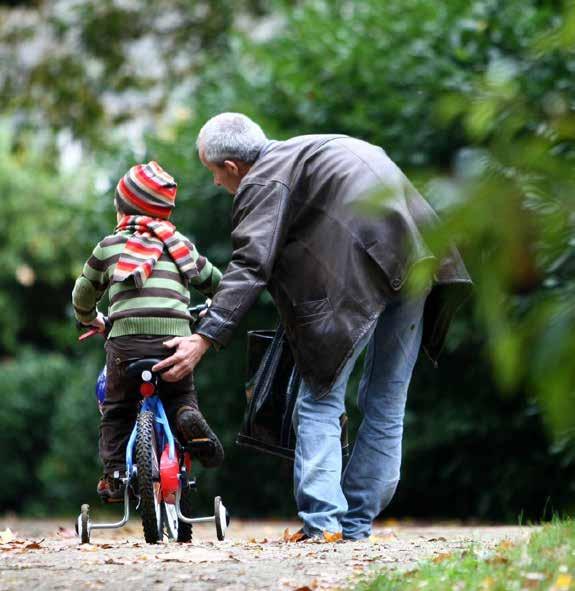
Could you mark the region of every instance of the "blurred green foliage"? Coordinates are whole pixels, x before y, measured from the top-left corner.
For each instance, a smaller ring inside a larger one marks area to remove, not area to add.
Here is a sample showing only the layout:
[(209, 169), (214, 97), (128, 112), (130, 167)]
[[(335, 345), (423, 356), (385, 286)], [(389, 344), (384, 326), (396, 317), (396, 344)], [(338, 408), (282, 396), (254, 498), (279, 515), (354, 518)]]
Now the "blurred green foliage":
[[(0, 510), (73, 511), (78, 503), (92, 499), (97, 476), (97, 412), (91, 391), (104, 356), (99, 342), (76, 346), (69, 300), (72, 283), (94, 244), (113, 227), (112, 186), (132, 162), (154, 157), (177, 178), (180, 188), (174, 222), (217, 264), (224, 268), (230, 253), (230, 197), (214, 187), (195, 155), (195, 136), (207, 117), (228, 109), (252, 115), (271, 136), (279, 139), (302, 133), (347, 133), (383, 146), (442, 214), (443, 223), (426, 237), (439, 252), (453, 239), (460, 245), (476, 285), (476, 295), (457, 318), (438, 370), (420, 358), (411, 392), (406, 421), (403, 481), (388, 514), (514, 520), (520, 514), (534, 520), (571, 507), (575, 482), (574, 442), (575, 338), (573, 209), (575, 112), (575, 13), (570, 3), (547, 0), (457, 0), (435, 5), (424, 0), (380, 1), (311, 0), (304, 3), (238, 3), (215, 2), (198, 11), (190, 0), (170, 0), (163, 22), (154, 3), (144, 0), (129, 14), (114, 1), (83, 5), (71, 12), (57, 10), (62, 3), (44, 4), (45, 24), (60, 45), (20, 71), (4, 68), (0, 88), (11, 110), (0, 127), (0, 258), (0, 379), (7, 386), (0, 411), (0, 436), (14, 453), (0, 475), (9, 485), (0, 498)], [(294, 515), (289, 465), (232, 446), (243, 412), (244, 333), (247, 328), (274, 327), (277, 316), (265, 294), (224, 353), (209, 354), (196, 373), (201, 405), (226, 446), (226, 467), (200, 473), (198, 505), (209, 512), (211, 496), (222, 493), (235, 515)], [(164, 68), (154, 69), (154, 81), (134, 66), (133, 51), (159, 47)], [(15, 54), (38, 32), (24, 20), (0, 39)], [(131, 121), (154, 121), (157, 129), (146, 136), (145, 151), (126, 141), (125, 126)], [(81, 150), (80, 163), (67, 166), (62, 133)], [(358, 419), (354, 403), (349, 403), (353, 427)], [(170, 25), (170, 14), (186, 16)], [(238, 13), (252, 25), (241, 25)]]

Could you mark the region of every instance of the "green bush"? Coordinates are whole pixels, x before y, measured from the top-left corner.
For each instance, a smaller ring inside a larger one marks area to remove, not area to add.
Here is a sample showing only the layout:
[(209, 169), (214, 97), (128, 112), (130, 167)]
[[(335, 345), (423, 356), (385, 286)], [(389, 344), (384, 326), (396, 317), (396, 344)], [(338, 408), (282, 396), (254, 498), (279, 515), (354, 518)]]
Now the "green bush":
[(44, 502), (44, 487), (39, 475), (39, 469), (54, 438), (51, 422), (57, 402), (58, 396), (66, 382), (71, 366), (63, 356), (58, 354), (37, 355), (35, 351), (26, 350), (16, 359), (5, 361), (0, 365), (0, 382), (2, 386), (2, 394), (0, 408), (0, 447), (5, 455), (0, 465), (0, 479), (4, 484), (0, 490), (0, 511), (30, 509), (34, 504)]
[(97, 376), (103, 365), (103, 355), (78, 357), (70, 365), (68, 374), (64, 383), (58, 393), (50, 426), (51, 436), (49, 447), (40, 467), (39, 473), (44, 489), (43, 507), (59, 513), (69, 513), (79, 508), (79, 504), (86, 502), (92, 503), (97, 500), (96, 484), (101, 472), (98, 456), (98, 436), (99, 414), (95, 397), (95, 385)]

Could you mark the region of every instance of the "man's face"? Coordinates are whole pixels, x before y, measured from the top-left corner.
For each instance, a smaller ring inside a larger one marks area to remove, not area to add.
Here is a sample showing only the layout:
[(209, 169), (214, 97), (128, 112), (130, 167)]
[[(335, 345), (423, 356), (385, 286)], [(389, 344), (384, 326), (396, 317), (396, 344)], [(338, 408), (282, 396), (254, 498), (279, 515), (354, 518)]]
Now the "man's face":
[(236, 193), (243, 175), (235, 162), (231, 161), (225, 161), (223, 165), (212, 163), (205, 160), (203, 151), (200, 147), (199, 156), (202, 164), (212, 173), (214, 184), (219, 187), (223, 187), (232, 195)]

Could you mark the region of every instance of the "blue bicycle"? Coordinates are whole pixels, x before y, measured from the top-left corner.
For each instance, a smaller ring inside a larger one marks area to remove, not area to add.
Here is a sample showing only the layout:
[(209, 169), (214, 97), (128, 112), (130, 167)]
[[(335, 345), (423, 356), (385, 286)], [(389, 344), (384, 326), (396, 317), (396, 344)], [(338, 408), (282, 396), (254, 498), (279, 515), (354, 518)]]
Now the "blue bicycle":
[[(214, 499), (214, 516), (192, 518), (192, 493), (197, 484), (191, 473), (193, 451), (213, 445), (209, 439), (195, 439), (184, 446), (177, 441), (172, 432), (162, 403), (159, 396), (162, 385), (161, 377), (151, 369), (160, 359), (139, 359), (127, 366), (126, 371), (129, 376), (139, 379), (139, 392), (142, 398), (136, 421), (127, 445), (126, 454), (126, 473), (122, 478), (118, 471), (113, 475), (117, 485), (124, 486), (124, 515), (120, 521), (111, 523), (96, 523), (91, 521), (89, 505), (84, 504), (77, 519), (76, 530), (82, 543), (89, 543), (92, 530), (118, 528), (127, 523), (130, 513), (130, 497), (137, 499), (137, 509), (140, 513), (146, 542), (152, 544), (160, 542), (165, 536), (179, 542), (191, 542), (193, 524), (214, 522), (218, 540), (223, 540), (230, 520), (229, 515), (219, 496)], [(104, 367), (97, 381), (97, 394), (99, 405), (103, 403), (106, 376)], [(206, 305), (189, 308), (194, 320)], [(91, 330), (80, 337), (81, 341), (95, 334), (96, 330)]]

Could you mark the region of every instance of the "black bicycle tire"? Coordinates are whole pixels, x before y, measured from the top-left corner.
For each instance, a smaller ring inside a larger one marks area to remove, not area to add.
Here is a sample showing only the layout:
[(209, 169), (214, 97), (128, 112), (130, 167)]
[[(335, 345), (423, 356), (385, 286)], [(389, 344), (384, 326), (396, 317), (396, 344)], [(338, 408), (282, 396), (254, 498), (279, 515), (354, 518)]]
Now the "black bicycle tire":
[[(192, 496), (193, 492), (190, 487), (186, 487), (182, 491), (180, 499), (180, 510), (184, 517), (191, 517), (192, 511)], [(178, 523), (178, 528), (177, 543), (188, 543), (192, 541), (193, 531), (192, 525), (179, 520)]]
[(161, 538), (158, 526), (154, 488), (154, 483), (159, 475), (154, 476), (153, 469), (155, 453), (159, 467), (159, 460), (155, 443), (154, 420), (154, 414), (150, 411), (139, 413), (137, 421), (137, 431), (135, 455), (137, 468), (138, 492), (140, 499), (140, 510), (145, 539), (147, 543), (152, 544), (158, 543)]

